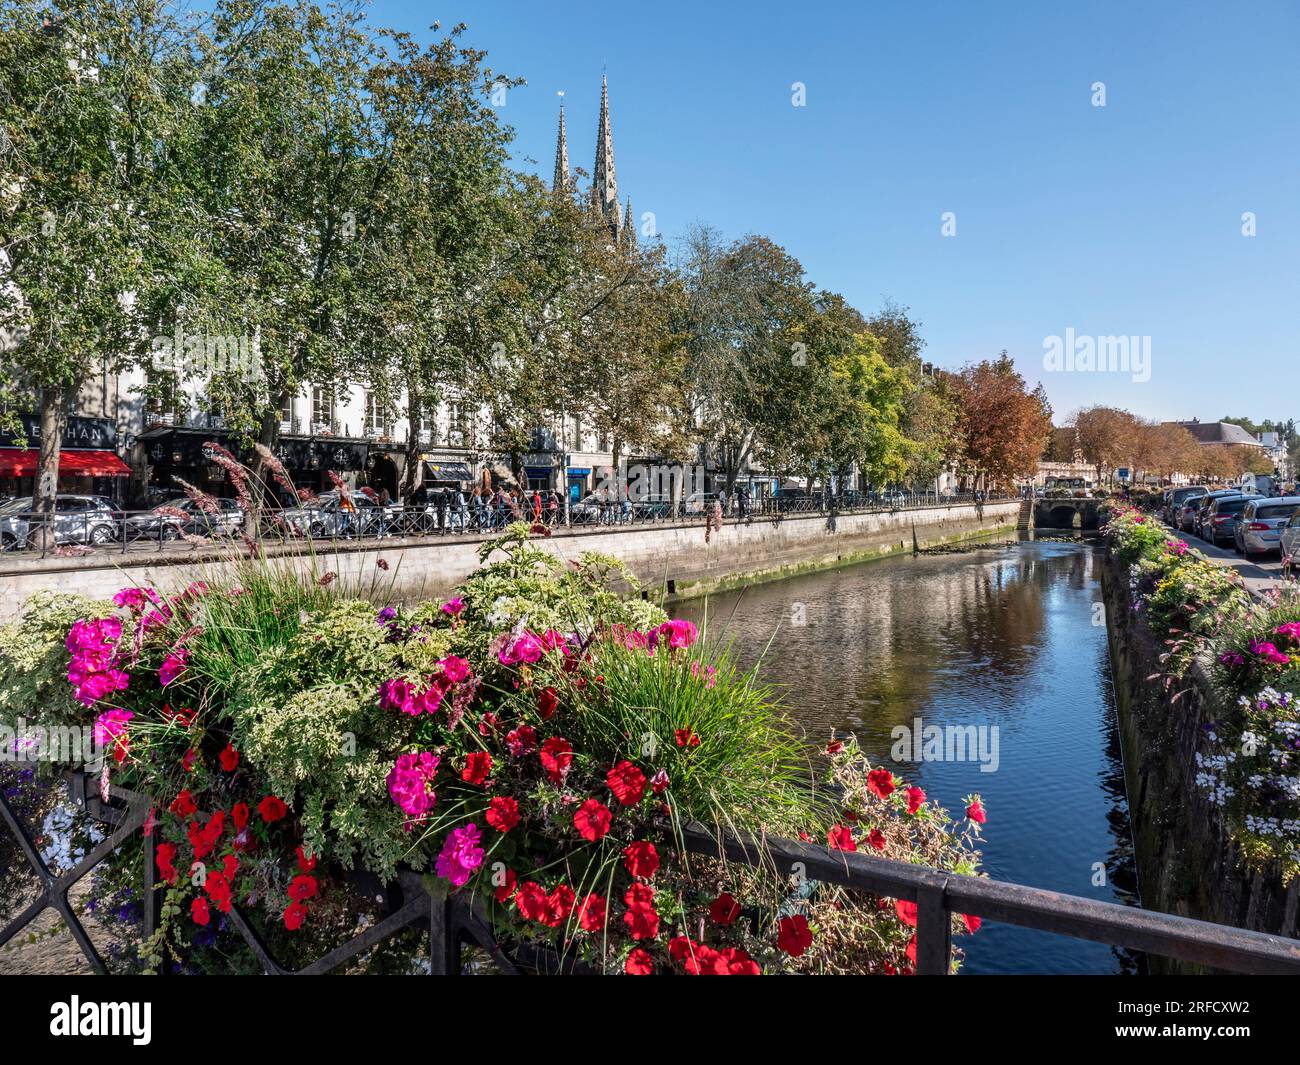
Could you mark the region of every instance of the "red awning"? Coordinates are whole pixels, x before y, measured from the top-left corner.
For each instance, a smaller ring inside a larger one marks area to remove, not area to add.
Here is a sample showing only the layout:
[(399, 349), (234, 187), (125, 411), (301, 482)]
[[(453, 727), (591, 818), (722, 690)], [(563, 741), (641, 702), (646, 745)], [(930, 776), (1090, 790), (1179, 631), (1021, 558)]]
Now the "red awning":
[[(63, 450), (59, 457), (59, 476), (70, 476), (115, 477), (131, 475), (130, 467), (113, 452), (104, 450)], [(39, 458), (39, 449), (0, 448), (0, 476), (35, 476)]]

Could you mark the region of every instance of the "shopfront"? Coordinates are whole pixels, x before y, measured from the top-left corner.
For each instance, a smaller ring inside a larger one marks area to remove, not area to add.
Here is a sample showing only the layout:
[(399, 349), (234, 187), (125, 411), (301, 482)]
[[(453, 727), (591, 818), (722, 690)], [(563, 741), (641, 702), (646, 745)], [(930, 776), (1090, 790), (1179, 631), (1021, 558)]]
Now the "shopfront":
[[(118, 454), (116, 427), (111, 419), (72, 416), (68, 418), (61, 441), (57, 487), (58, 493), (105, 496), (121, 506), (126, 500), (131, 470)], [(40, 414), (22, 414), (21, 418), (26, 447), (19, 447), (17, 439), (12, 435), (0, 434), (0, 496), (30, 496), (34, 493), (40, 454)]]

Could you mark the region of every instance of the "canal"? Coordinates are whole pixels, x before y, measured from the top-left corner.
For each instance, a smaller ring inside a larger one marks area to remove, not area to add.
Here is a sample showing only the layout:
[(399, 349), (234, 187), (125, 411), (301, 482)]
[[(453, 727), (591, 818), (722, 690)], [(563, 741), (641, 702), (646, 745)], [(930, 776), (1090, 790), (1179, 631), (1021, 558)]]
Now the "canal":
[[(984, 869), (993, 878), (1136, 906), (1136, 884), (1099, 580), (1100, 558), (1089, 543), (1025, 542), (1018, 545), (988, 546), (962, 553), (894, 558), (792, 578), (681, 604), (673, 612), (707, 628), (708, 638), (729, 641), (742, 665), (759, 664), (764, 677), (782, 687), (792, 715), (812, 743), (823, 746), (833, 734), (854, 733), (872, 762), (887, 765), (960, 817), (965, 794), (980, 792), (989, 814), (983, 849)], [(985, 921), (977, 935), (960, 937), (969, 973), (1118, 973), (1139, 971), (1142, 960), (1099, 944)], [(913, 727), (918, 718), (926, 725), (974, 725), (986, 740), (981, 760), (897, 762), (891, 758), (895, 726)]]

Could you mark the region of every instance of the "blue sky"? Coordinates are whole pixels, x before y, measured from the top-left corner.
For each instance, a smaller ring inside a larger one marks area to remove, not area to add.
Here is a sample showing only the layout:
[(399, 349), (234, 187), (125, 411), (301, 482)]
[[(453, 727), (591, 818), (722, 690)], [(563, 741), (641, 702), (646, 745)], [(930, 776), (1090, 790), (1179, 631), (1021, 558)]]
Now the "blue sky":
[[(650, 210), (669, 244), (693, 221), (709, 222), (729, 236), (767, 234), (800, 259), (813, 281), (869, 311), (891, 297), (922, 321), (929, 359), (949, 368), (1008, 349), (1027, 378), (1043, 381), (1059, 418), (1082, 405), (1109, 402), (1155, 418), (1299, 417), (1291, 385), (1300, 361), (1300, 2), (1208, 3), (686, 3), (624, 4), (376, 0), (373, 20), (420, 34), (435, 20), (468, 23), (467, 42), (487, 50), (493, 68), (529, 82), (509, 95), (504, 114), (516, 133), (517, 162), (551, 175), (559, 89), (566, 92), (572, 164), (592, 169), (602, 69), (609, 75), (619, 190), (638, 214)], [(1132, 374), (1044, 371), (1044, 341), (1069, 329), (1081, 336), (1150, 336), (1150, 381), (1134, 382)], [(791, 106), (792, 83), (806, 84), (806, 107)], [(941, 236), (943, 212), (956, 215), (956, 237)], [(1257, 236), (1242, 236), (1242, 213), (1256, 215)], [(1092, 106), (1092, 84), (1105, 83), (1106, 107)]]

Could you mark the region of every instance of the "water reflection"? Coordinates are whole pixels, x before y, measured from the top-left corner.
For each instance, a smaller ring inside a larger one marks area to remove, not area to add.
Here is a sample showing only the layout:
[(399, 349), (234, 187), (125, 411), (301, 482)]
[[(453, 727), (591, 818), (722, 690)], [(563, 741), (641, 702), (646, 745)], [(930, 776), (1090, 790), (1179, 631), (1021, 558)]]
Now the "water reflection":
[[(679, 606), (676, 613), (707, 627), (710, 637), (732, 642), (743, 665), (763, 659), (764, 676), (784, 687), (793, 718), (819, 746), (836, 732), (853, 732), (872, 760), (887, 763), (954, 811), (962, 808), (964, 795), (979, 791), (990, 813), (984, 857), (988, 873), (998, 878), (1104, 900), (1135, 902), (1135, 877), (1104, 625), (1094, 624), (1100, 596), (1095, 554), (1090, 546), (1055, 542), (1024, 543), (957, 554), (898, 558), (771, 583)], [(979, 935), (965, 939), (969, 972), (1133, 972), (1140, 962), (1099, 945), (986, 922)], [(927, 725), (997, 728), (997, 771), (983, 771), (977, 760), (896, 764), (889, 758), (896, 726), (912, 727), (918, 717)]]

